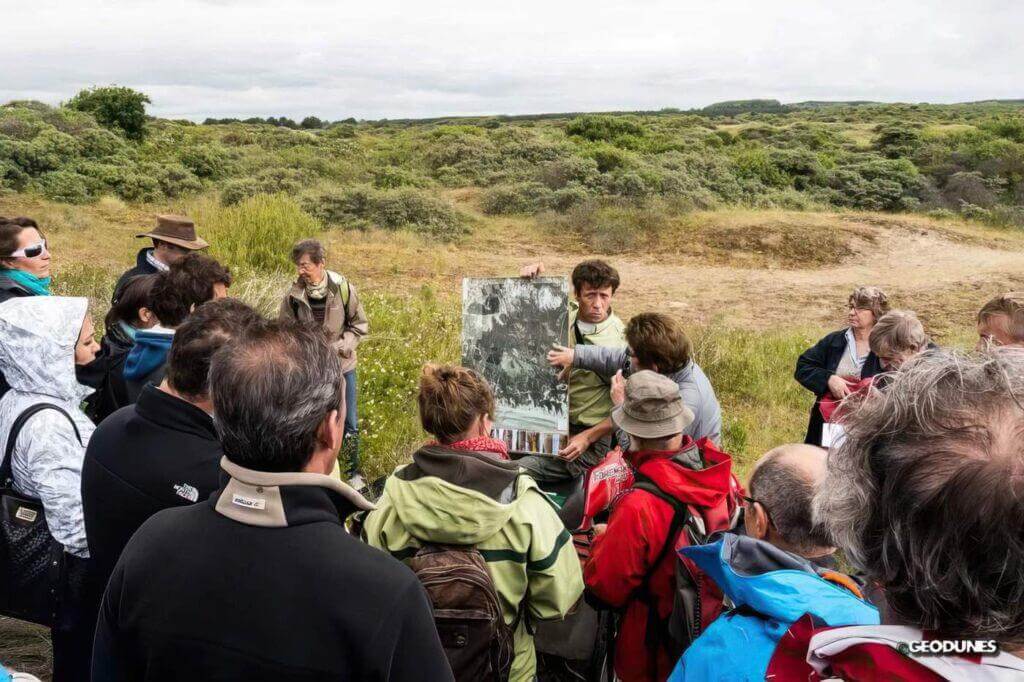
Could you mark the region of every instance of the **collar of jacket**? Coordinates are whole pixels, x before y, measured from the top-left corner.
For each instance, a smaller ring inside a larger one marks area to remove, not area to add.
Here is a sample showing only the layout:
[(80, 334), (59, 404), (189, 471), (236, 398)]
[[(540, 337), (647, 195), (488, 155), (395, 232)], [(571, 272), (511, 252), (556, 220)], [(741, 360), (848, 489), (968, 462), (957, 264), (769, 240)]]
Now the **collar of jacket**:
[(37, 296), (40, 295), (32, 291), (22, 283), (9, 276), (4, 275), (0, 277), (0, 288), (10, 293), (11, 296)]
[(0, 277), (0, 289), (9, 291), (16, 296), (31, 296), (31, 293), (16, 281), (8, 277)]
[(690, 504), (710, 508), (716, 507), (730, 494), (732, 483), (731, 459), (723, 453), (719, 457), (702, 453), (697, 443), (685, 436), (683, 447), (677, 451), (642, 451), (629, 453), (629, 460), (639, 472), (653, 481), (665, 492)]
[(635, 469), (639, 469), (649, 462), (655, 460), (675, 460), (679, 463), (693, 469), (702, 469), (703, 465), (697, 443), (689, 436), (684, 435), (681, 447), (676, 450), (657, 450), (627, 451), (625, 455), (627, 460)]
[(291, 527), (326, 521), (341, 525), (344, 518), (356, 511), (371, 511), (375, 506), (354, 489), (335, 478), (327, 475), (303, 472), (265, 472), (246, 469), (232, 462), (226, 456), (221, 459), (222, 488), (210, 497), (210, 503), (218, 513), (234, 521), (251, 526), (272, 528)]
[(503, 500), (519, 475), (519, 466), (513, 462), (499, 460), (491, 455), (481, 452), (455, 450), (441, 445), (428, 445), (413, 453), (413, 462), (396, 472), (395, 476), (404, 481), (410, 481), (429, 476), (437, 477), (453, 485), (475, 491), (485, 495), (496, 501)]
[[(334, 297), (338, 295), (340, 291), (340, 284), (343, 280), (339, 274), (329, 270), (325, 270), (325, 276), (328, 281), (328, 292), (327, 296), (324, 300), (329, 301)], [(292, 285), (289, 293), (290, 297), (308, 306), (309, 302), (305, 286), (299, 278)]]
[[(104, 335), (101, 341), (101, 346), (106, 354), (110, 356), (120, 353), (126, 353), (130, 351), (134, 344), (134, 337), (130, 335), (124, 327), (125, 323), (120, 321), (107, 327)], [(142, 330), (134, 330), (137, 332)]]
[(141, 417), (162, 427), (175, 431), (187, 433), (213, 441), (218, 440), (212, 417), (204, 411), (192, 404), (168, 393), (151, 384), (143, 388), (136, 403), (136, 411)]
[(146, 247), (138, 250), (136, 261), (136, 268), (144, 269), (154, 275), (158, 270), (148, 261), (148, 255), (154, 251), (154, 247)]
[(585, 332), (581, 329), (580, 332), (584, 337), (594, 336), (602, 333), (618, 319), (613, 309), (609, 308), (608, 316), (602, 322), (596, 323), (584, 323), (579, 320), (579, 303), (572, 299), (569, 303), (569, 317), (570, 337), (574, 336), (570, 328), (579, 322), (588, 325), (591, 329)]
[(688, 381), (692, 375), (694, 364), (693, 360), (689, 360), (685, 366), (676, 372), (667, 376), (678, 384)]

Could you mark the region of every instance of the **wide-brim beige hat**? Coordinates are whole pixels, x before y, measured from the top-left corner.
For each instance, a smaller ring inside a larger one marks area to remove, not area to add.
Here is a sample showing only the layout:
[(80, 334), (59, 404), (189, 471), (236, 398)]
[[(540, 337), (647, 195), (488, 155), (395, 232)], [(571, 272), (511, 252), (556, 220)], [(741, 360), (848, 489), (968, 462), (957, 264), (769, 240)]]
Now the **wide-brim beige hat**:
[(611, 418), (614, 424), (631, 436), (643, 439), (660, 439), (680, 434), (695, 420), (695, 415), (682, 401), (677, 384), (669, 378), (651, 371), (645, 370), (631, 375), (626, 384), (626, 395), (624, 403), (612, 411)]
[(197, 235), (193, 221), (189, 217), (175, 215), (164, 214), (156, 216), (157, 224), (155, 229), (147, 233), (137, 234), (135, 238), (150, 238), (166, 242), (190, 250), (200, 250), (208, 248), (209, 244)]

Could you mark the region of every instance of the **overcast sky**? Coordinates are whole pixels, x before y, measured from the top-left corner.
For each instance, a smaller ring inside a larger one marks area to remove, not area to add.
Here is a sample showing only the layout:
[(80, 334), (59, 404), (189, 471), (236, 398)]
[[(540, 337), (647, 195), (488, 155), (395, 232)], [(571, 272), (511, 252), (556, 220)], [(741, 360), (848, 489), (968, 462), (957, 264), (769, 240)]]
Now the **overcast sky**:
[(407, 0), (291, 0), (63, 0), (0, 0), (0, 101), (29, 98), (57, 104), (90, 84), (125, 84), (150, 94), (154, 115), (190, 118), (283, 115), (298, 118), (311, 114), (325, 119), (430, 117), (440, 115), (688, 108), (726, 99), (775, 98), (785, 101), (824, 99), (951, 102), (993, 98), (1024, 98), (1024, 0), (924, 1), (684, 0)]

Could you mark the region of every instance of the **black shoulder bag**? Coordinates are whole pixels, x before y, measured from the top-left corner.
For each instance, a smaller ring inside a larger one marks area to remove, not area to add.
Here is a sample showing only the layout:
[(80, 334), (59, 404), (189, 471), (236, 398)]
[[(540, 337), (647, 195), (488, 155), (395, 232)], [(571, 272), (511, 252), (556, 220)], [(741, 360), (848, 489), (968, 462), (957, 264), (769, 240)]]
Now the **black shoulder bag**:
[(71, 416), (64, 410), (56, 405), (41, 403), (29, 407), (17, 417), (9, 433), (0, 472), (0, 579), (0, 614), (46, 626), (51, 625), (55, 614), (56, 591), (62, 570), (64, 549), (49, 533), (41, 500), (17, 492), (14, 488), (12, 472), (12, 458), (17, 439), (26, 422), (41, 410), (52, 409), (64, 415), (70, 422), (80, 443), (81, 436)]

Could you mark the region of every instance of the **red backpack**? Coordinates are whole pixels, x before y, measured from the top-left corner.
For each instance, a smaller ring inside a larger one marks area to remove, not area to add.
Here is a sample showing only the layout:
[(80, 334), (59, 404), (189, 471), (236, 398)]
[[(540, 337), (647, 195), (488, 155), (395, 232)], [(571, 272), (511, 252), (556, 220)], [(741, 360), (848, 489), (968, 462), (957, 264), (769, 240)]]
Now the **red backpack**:
[[(716, 584), (705, 575), (693, 561), (679, 554), (680, 549), (687, 546), (706, 544), (715, 534), (733, 529), (740, 518), (740, 503), (743, 492), (742, 487), (734, 475), (730, 473), (730, 492), (717, 506), (708, 507), (681, 501), (663, 490), (652, 480), (637, 470), (633, 487), (647, 492), (670, 504), (674, 512), (665, 544), (649, 570), (636, 594), (647, 607), (646, 645), (655, 659), (659, 647), (663, 647), (669, 655), (670, 660), (676, 660), (683, 652), (723, 611), (723, 594)], [(661, 619), (657, 607), (657, 602), (649, 587), (651, 577), (669, 552), (675, 555), (675, 586), (672, 612), (666, 620)], [(731, 467), (731, 457), (705, 438), (695, 444), (705, 468), (718, 465)]]

